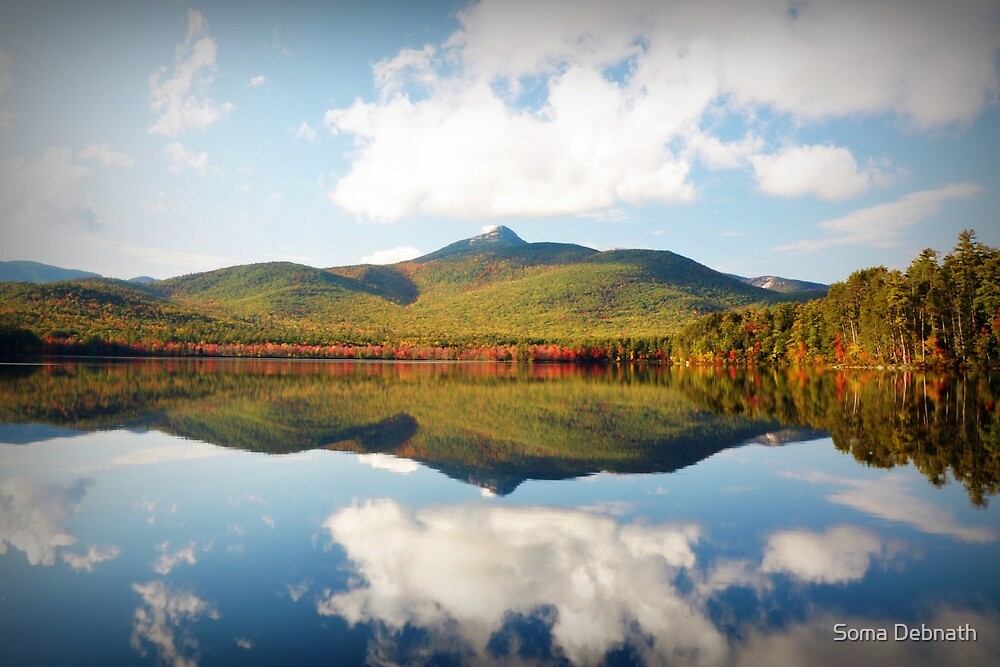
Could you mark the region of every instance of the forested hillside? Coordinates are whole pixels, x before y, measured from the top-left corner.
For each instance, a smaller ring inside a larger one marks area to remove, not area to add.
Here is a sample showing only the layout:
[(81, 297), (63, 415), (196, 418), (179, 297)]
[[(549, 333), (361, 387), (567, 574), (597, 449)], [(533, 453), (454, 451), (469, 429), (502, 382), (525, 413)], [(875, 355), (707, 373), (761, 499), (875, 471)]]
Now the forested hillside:
[(145, 284), (106, 280), (68, 281), (45, 286), (0, 282), (0, 327), (8, 331), (0, 340), (0, 350), (49, 352), (413, 358), (522, 358), (545, 359), (666, 357), (665, 337), (705, 313), (786, 299), (783, 295), (746, 284), (675, 253), (649, 250), (617, 250), (602, 252), (572, 244), (526, 242), (502, 226), (483, 235), (460, 241), (418, 259), (387, 266), (364, 265), (321, 269), (285, 262), (237, 266)]
[(876, 267), (857, 271), (844, 282), (832, 285), (827, 296), (804, 304), (784, 304), (712, 314), (688, 326), (674, 339), (673, 357), (697, 361), (730, 360), (735, 362), (820, 361), (851, 365), (916, 365), (969, 364), (996, 365), (1000, 359), (1000, 251), (978, 241), (973, 230), (960, 233), (955, 249), (943, 257), (933, 249), (924, 249), (904, 271)]
[(622, 362), (669, 359), (699, 363), (833, 363), (845, 365), (994, 365), (1000, 362), (1000, 254), (966, 230), (947, 256), (927, 248), (903, 271), (877, 267), (857, 271), (822, 297), (804, 302), (804, 292), (784, 294), (756, 287), (669, 251), (635, 250), (598, 251), (570, 244), (526, 243), (505, 227), (490, 233), (458, 242), (418, 259), (387, 266), (364, 265), (321, 269), (285, 262), (238, 266), (146, 284), (102, 279), (81, 279), (48, 284), (0, 283), (0, 353), (167, 354), (424, 359), (610, 360)]

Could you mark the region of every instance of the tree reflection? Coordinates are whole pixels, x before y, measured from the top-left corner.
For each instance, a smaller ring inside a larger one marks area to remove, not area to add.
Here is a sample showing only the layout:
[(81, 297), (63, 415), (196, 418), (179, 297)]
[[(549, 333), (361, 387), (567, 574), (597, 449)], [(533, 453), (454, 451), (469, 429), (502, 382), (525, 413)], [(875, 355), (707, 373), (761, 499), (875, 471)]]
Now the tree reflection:
[(699, 404), (720, 414), (750, 416), (809, 426), (829, 432), (837, 448), (852, 455), (858, 461), (874, 467), (887, 468), (912, 463), (937, 487), (946, 483), (949, 474), (965, 487), (973, 504), (983, 506), (1000, 488), (1000, 379), (995, 375), (922, 374), (843, 370), (832, 372), (813, 372), (798, 368), (788, 370), (715, 372), (680, 372), (677, 379), (684, 392)]
[(597, 472), (666, 472), (690, 465), (718, 451), (754, 440), (776, 444), (828, 432), (837, 447), (867, 465), (885, 468), (912, 463), (936, 486), (952, 477), (965, 487), (973, 504), (984, 505), (1000, 488), (1000, 379), (996, 375), (919, 374), (852, 370), (697, 368), (487, 364), (410, 364), (170, 359), (100, 365), (0, 366), (0, 422), (46, 424), (86, 430), (127, 427), (154, 429), (223, 446), (272, 453), (321, 448), (392, 455), (428, 464), (451, 476), (505, 494), (525, 479), (556, 479)]

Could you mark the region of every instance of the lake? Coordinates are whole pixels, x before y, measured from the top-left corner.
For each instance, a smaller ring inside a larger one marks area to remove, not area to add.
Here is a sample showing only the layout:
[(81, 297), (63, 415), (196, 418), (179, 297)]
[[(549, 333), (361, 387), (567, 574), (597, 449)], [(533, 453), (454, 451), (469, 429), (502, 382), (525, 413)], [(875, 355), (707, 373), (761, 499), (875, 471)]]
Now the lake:
[(992, 503), (1000, 487), (1000, 376), (861, 371), (758, 370), (493, 364), (176, 359), (0, 364), (0, 661), (5, 665), (143, 664), (180, 666), (237, 664), (438, 665), (988, 665), (1000, 657), (1000, 518)]

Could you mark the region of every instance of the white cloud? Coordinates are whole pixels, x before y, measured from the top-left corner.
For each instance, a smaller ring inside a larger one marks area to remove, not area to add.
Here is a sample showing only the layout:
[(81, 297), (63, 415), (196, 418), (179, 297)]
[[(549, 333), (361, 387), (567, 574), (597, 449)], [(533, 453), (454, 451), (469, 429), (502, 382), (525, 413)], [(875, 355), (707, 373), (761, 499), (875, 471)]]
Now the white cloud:
[(8, 545), (23, 552), (30, 564), (50, 566), (54, 564), (57, 549), (76, 543), (76, 538), (69, 534), (63, 525), (77, 510), (91, 483), (82, 480), (69, 487), (48, 485), (21, 478), (9, 478), (0, 481), (0, 556), (7, 553)]
[(283, 198), (283, 190), (275, 190), (269, 197), (268, 201), (271, 203), (279, 203)]
[(883, 555), (886, 551), (880, 539), (870, 531), (852, 526), (836, 526), (823, 533), (806, 530), (794, 530), (777, 532), (768, 537), (761, 569), (765, 573), (785, 572), (804, 582), (828, 584), (860, 581), (866, 574), (874, 558)]
[(811, 195), (827, 201), (836, 201), (851, 198), (865, 193), (873, 186), (889, 186), (895, 178), (879, 165), (872, 163), (861, 170), (848, 148), (830, 145), (803, 145), (784, 149), (772, 155), (754, 155), (751, 160), (759, 189), (766, 194), (789, 197)]
[(209, 156), (206, 152), (196, 153), (188, 150), (181, 144), (177, 142), (173, 142), (166, 146), (165, 151), (172, 163), (168, 168), (175, 173), (180, 173), (183, 166), (202, 174), (206, 174)]
[(422, 254), (420, 250), (409, 246), (405, 246), (384, 250), (376, 251), (369, 255), (362, 256), (359, 261), (361, 264), (391, 264), (409, 260), (418, 257)]
[(94, 159), (100, 161), (105, 167), (116, 166), (132, 167), (133, 161), (132, 157), (127, 154), (115, 151), (111, 147), (109, 143), (93, 144), (88, 146), (78, 153), (77, 158), (82, 161)]
[(275, 520), (272, 515), (265, 514), (261, 516), (261, 522), (269, 528), (273, 530), (275, 526)]
[[(858, 114), (893, 113), (919, 129), (970, 121), (997, 96), (998, 82), (993, 58), (1000, 42), (994, 3), (971, 0), (944, 6), (934, 0), (900, 3), (889, 0), (866, 2), (767, 3), (763, 1), (742, 3), (726, 15), (717, 37), (719, 74), (725, 86), (741, 103), (772, 107), (809, 120)], [(794, 19), (788, 12), (790, 6), (795, 8)]]
[(172, 590), (160, 581), (152, 581), (144, 584), (134, 583), (131, 589), (143, 599), (133, 614), (133, 624), (130, 642), (133, 649), (143, 657), (147, 656), (146, 645), (150, 644), (155, 651), (158, 662), (173, 667), (196, 667), (199, 661), (198, 644), (187, 628), (189, 624), (204, 617), (215, 620), (221, 617), (214, 606), (192, 593)]
[(316, 140), (317, 136), (316, 130), (305, 121), (302, 121), (296, 132), (295, 137), (297, 139), (303, 139), (312, 142)]
[(158, 574), (165, 575), (169, 574), (175, 567), (181, 564), (193, 565), (197, 563), (193, 542), (182, 548), (170, 553), (170, 546), (169, 542), (164, 542), (157, 546), (160, 555), (153, 564), (153, 571)]
[(259, 87), (265, 85), (269, 79), (264, 75), (256, 75), (251, 78), (249, 82), (249, 86), (254, 87)]
[(373, 621), (394, 632), (409, 624), (438, 634), (458, 633), (456, 640), (485, 658), (487, 643), (511, 612), (530, 616), (553, 607), (551, 632), (554, 645), (574, 664), (595, 664), (612, 648), (628, 641), (646, 664), (665, 664), (678, 654), (697, 657), (694, 664), (717, 664), (726, 652), (726, 640), (705, 615), (683, 598), (673, 583), (681, 568), (692, 568), (696, 561), (692, 546), (699, 538), (699, 528), (689, 525), (620, 525), (609, 517), (559, 509), (469, 506), (422, 510), (412, 515), (392, 501), (378, 501), (348, 508), (330, 515), (324, 523), (334, 541), (342, 545), (358, 572), (358, 583), (344, 592), (323, 591), (316, 605), (322, 615), (341, 615), (351, 624)]
[[(972, 121), (998, 95), (995, 55), (1000, 42), (993, 5), (975, 0), (945, 7), (929, 0), (904, 4), (892, 1), (789, 4), (769, 1), (653, 3), (642, 0), (616, 2), (520, 2), (484, 0), (458, 12), (459, 28), (443, 43), (404, 50), (372, 66), (378, 98), (328, 110), (323, 123), (330, 132), (353, 139), (350, 166), (328, 194), (333, 203), (360, 218), (389, 222), (413, 214), (467, 218), (587, 214), (628, 203), (690, 201), (697, 193), (688, 177), (693, 159), (715, 169), (748, 165), (769, 138), (749, 130), (743, 138), (725, 140), (702, 127), (722, 110), (756, 127), (757, 110), (771, 109), (802, 122), (868, 114), (891, 114), (916, 130)], [(831, 199), (853, 196), (889, 177), (880, 165), (857, 165), (846, 149), (819, 147), (820, 164), (837, 168), (833, 184), (799, 183), (797, 189)], [(759, 161), (763, 189), (781, 190), (766, 174), (790, 163), (795, 154), (787, 154), (781, 163)]]
[(185, 41), (176, 47), (174, 74), (169, 78), (161, 80), (167, 68), (163, 67), (149, 77), (152, 109), (160, 116), (147, 131), (174, 137), (188, 129), (204, 129), (229, 114), (235, 107), (229, 102), (219, 104), (205, 96), (205, 90), (212, 81), (211, 73), (216, 67), (217, 48), (214, 40), (207, 36), (208, 23), (198, 10), (188, 9), (188, 29)]
[(97, 216), (82, 189), (83, 181), (91, 172), (90, 168), (77, 162), (70, 147), (47, 148), (42, 157), (29, 162), (22, 156), (0, 161), (0, 217), (6, 230), (8, 226), (38, 229), (61, 224), (76, 223), (91, 227), (98, 226)]
[(701, 161), (712, 169), (733, 169), (743, 167), (764, 148), (764, 141), (761, 137), (751, 134), (735, 141), (724, 141), (707, 133), (698, 133), (689, 137), (688, 146)]
[(951, 200), (970, 198), (980, 195), (983, 191), (979, 186), (969, 183), (947, 185), (936, 189), (910, 193), (893, 202), (873, 206), (851, 212), (844, 216), (819, 223), (819, 227), (827, 232), (826, 238), (806, 240), (778, 246), (774, 249), (782, 251), (809, 252), (831, 246), (865, 244), (880, 247), (889, 247), (897, 243), (909, 228), (939, 213), (944, 203)]
[(77, 554), (70, 552), (66, 552), (61, 555), (63, 559), (73, 570), (82, 570), (93, 573), (95, 564), (116, 559), (120, 554), (120, 548), (116, 546), (105, 547), (100, 549), (95, 545), (91, 545), (85, 554)]
[(406, 86), (408, 82), (414, 82), (429, 86), (437, 83), (438, 78), (432, 66), (435, 48), (429, 44), (419, 50), (413, 49), (403, 49), (395, 57), (384, 59), (374, 64), (372, 68), (374, 81), (382, 96), (387, 97), (397, 92)]
[(387, 222), (411, 213), (464, 218), (483, 218), (577, 214), (610, 208), (615, 202), (688, 201), (695, 195), (687, 179), (689, 166), (664, 145), (665, 136), (640, 108), (619, 112), (635, 104), (630, 95), (592, 70), (575, 67), (551, 79), (548, 105), (543, 115), (510, 108), (485, 81), (454, 90), (448, 89), (429, 99), (414, 101), (400, 94), (379, 103), (357, 102), (349, 109), (334, 109), (327, 112), (324, 123), (334, 133), (352, 134), (360, 149), (351, 169), (329, 193), (331, 201), (356, 216)]

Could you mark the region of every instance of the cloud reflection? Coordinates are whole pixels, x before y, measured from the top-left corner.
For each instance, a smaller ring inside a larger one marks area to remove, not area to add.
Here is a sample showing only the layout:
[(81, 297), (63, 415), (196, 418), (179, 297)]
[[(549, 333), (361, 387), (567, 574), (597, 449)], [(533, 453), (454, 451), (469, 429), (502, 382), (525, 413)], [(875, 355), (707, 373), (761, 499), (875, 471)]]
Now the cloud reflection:
[(116, 559), (120, 554), (120, 548), (116, 546), (112, 546), (101, 548), (91, 545), (86, 553), (80, 554), (67, 552), (62, 554), (62, 558), (73, 570), (82, 570), (93, 573), (95, 564)]
[(948, 536), (964, 542), (987, 543), (996, 541), (998, 537), (995, 531), (990, 527), (961, 525), (952, 513), (936, 504), (911, 494), (907, 478), (891, 473), (885, 474), (875, 480), (841, 478), (818, 472), (784, 473), (783, 476), (812, 483), (826, 483), (838, 485), (843, 489), (826, 497), (831, 502), (846, 506), (882, 519), (907, 524), (924, 533)]
[(9, 545), (23, 552), (31, 565), (54, 565), (57, 548), (75, 544), (76, 538), (69, 534), (63, 524), (77, 510), (82, 499), (93, 483), (87, 480), (80, 480), (69, 486), (49, 485), (22, 478), (11, 478), (0, 481), (0, 554), (6, 554)]
[(195, 555), (194, 542), (190, 543), (185, 547), (170, 553), (170, 546), (169, 542), (163, 542), (156, 547), (160, 554), (154, 563), (153, 569), (157, 574), (166, 575), (170, 573), (177, 565), (182, 564), (193, 565), (197, 563), (197, 559)]
[(133, 627), (130, 641), (132, 648), (143, 657), (147, 656), (146, 646), (150, 644), (155, 651), (159, 662), (174, 667), (197, 667), (199, 659), (198, 644), (191, 635), (188, 626), (193, 622), (205, 617), (215, 620), (221, 617), (215, 607), (192, 593), (171, 590), (162, 581), (152, 581), (144, 584), (134, 583), (131, 589), (143, 599), (133, 614)]
[(724, 655), (726, 640), (707, 618), (678, 592), (674, 582), (681, 569), (694, 567), (696, 560), (692, 547), (700, 539), (696, 525), (619, 525), (614, 519), (585, 512), (544, 508), (452, 507), (409, 512), (393, 501), (383, 500), (356, 505), (331, 514), (323, 524), (335, 541), (342, 545), (361, 576), (359, 584), (343, 593), (324, 591), (316, 604), (320, 614), (342, 616), (351, 624), (373, 621), (395, 637), (408, 624), (454, 635), (479, 656), (501, 656), (514, 644), (505, 640), (519, 623), (548, 628), (554, 648), (573, 663), (599, 662), (610, 651), (630, 644), (645, 663), (660, 664), (679, 659), (692, 664), (714, 664)]
[[(894, 624), (906, 619), (880, 619), (844, 616), (821, 615), (799, 624), (773, 631), (752, 629), (734, 653), (733, 667), (782, 666), (840, 667), (844, 665), (876, 665), (972, 667), (994, 664), (1000, 652), (1000, 634), (994, 630), (1000, 627), (1000, 616), (995, 611), (987, 613), (940, 606), (931, 610), (918, 621), (911, 621), (908, 625), (919, 627), (921, 622), (933, 628), (959, 628), (968, 624), (977, 630), (977, 640), (973, 642), (953, 642), (893, 641)], [(833, 642), (833, 626), (843, 622), (848, 628), (885, 628), (890, 641)]]
[(851, 526), (836, 526), (822, 533), (805, 530), (793, 530), (774, 533), (768, 538), (760, 571), (767, 573), (787, 573), (800, 580), (811, 583), (831, 584), (859, 581), (866, 575), (873, 558), (886, 554), (886, 550), (881, 540), (871, 531)]
[(309, 589), (311, 584), (307, 579), (295, 584), (290, 583), (286, 584), (288, 595), (291, 600), (296, 603), (302, 598)]
[(385, 454), (377, 453), (370, 454), (362, 454), (355, 457), (358, 462), (366, 464), (376, 469), (380, 469), (401, 474), (409, 474), (419, 469), (420, 465), (414, 461)]

